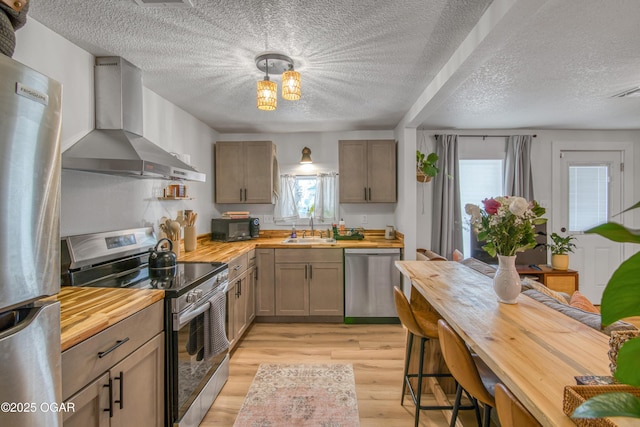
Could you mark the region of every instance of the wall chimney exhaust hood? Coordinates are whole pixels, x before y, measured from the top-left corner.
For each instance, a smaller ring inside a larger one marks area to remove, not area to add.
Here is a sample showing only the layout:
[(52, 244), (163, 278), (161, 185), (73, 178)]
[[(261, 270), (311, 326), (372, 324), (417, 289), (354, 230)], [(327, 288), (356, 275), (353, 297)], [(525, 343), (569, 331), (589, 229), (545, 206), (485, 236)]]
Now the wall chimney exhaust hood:
[(97, 57), (95, 61), (94, 75), (95, 83), (95, 129), (77, 142), (62, 154), (62, 168), (107, 174), (171, 180), (178, 179), (205, 182), (206, 176), (141, 136), (143, 131), (143, 98), (141, 70), (121, 57)]

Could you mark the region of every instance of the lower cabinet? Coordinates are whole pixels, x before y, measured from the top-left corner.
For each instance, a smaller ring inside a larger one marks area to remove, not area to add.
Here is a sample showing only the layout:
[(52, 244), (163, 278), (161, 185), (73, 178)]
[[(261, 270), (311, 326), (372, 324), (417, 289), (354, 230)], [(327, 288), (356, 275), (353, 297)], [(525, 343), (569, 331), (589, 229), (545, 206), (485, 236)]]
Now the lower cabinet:
[[(63, 422), (64, 427), (111, 426), (155, 426), (160, 427), (164, 426), (164, 333), (162, 329), (162, 301), (120, 322), (91, 338), (62, 353), (63, 395), (66, 405), (73, 405), (73, 411), (65, 412)], [(92, 378), (88, 384), (83, 382), (87, 378)], [(151, 339), (146, 340), (148, 334), (152, 334)], [(82, 384), (78, 391), (77, 384)], [(144, 328), (146, 332), (138, 332)]]
[(275, 316), (275, 274), (274, 269), (275, 265), (274, 256), (275, 249), (255, 249), (256, 259), (255, 275), (256, 279), (255, 296), (256, 300), (255, 311), (256, 316)]
[(255, 317), (255, 288), (256, 284), (255, 273), (256, 263), (255, 252), (251, 251), (236, 258), (229, 263), (229, 285), (227, 293), (227, 336), (230, 342), (230, 348), (232, 349), (236, 346), (240, 339)]
[(342, 255), (342, 249), (275, 249), (275, 316), (344, 316), (344, 280)]

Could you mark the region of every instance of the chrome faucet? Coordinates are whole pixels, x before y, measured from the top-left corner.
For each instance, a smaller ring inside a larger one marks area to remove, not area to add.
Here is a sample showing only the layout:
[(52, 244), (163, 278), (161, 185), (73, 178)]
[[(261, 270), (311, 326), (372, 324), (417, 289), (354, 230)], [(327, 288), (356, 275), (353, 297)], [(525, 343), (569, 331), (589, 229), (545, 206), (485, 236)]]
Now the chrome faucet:
[(314, 230), (313, 217), (310, 217), (311, 236), (312, 237), (314, 237)]

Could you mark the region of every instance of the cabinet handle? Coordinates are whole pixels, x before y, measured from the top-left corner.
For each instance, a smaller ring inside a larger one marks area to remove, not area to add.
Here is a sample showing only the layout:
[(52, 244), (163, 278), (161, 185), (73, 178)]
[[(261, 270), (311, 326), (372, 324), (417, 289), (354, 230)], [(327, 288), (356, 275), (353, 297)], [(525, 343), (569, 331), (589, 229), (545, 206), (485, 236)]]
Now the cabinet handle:
[(255, 267), (254, 272), (254, 279), (257, 280), (258, 280), (258, 267)]
[(238, 271), (239, 270), (242, 268), (242, 265), (236, 265), (238, 266), (234, 267), (234, 271)]
[(309, 265), (309, 278), (311, 281), (313, 277), (312, 272), (312, 265)]
[(238, 279), (237, 284), (239, 295), (240, 297), (242, 294), (242, 282), (243, 281), (239, 280)]
[(242, 187), (239, 191), (240, 192), (239, 196), (241, 202), (242, 200)]
[(244, 192), (244, 200), (247, 201), (247, 190), (245, 187)]
[(366, 202), (367, 198), (367, 189), (365, 186), (364, 191), (364, 199)]
[(112, 418), (113, 416), (113, 409), (112, 400), (113, 396), (112, 389), (112, 380), (113, 379), (109, 378), (108, 384), (104, 384), (103, 387), (107, 387), (108, 388), (109, 402), (109, 406), (107, 409), (103, 409), (104, 412), (109, 412), (109, 417)]
[(369, 186), (368, 201), (371, 201), (371, 189)]
[(305, 280), (307, 279), (308, 275), (307, 276), (307, 271), (308, 265), (305, 265)]
[(128, 341), (130, 340), (128, 339), (130, 338), (126, 337), (122, 340), (120, 340), (116, 341), (116, 344), (107, 350), (99, 352), (98, 353), (98, 358), (102, 358), (109, 354)]
[(120, 371), (120, 375), (114, 379), (119, 381), (119, 391), (120, 395), (119, 396), (119, 400), (114, 400), (114, 403), (119, 403), (119, 408), (123, 410), (123, 384), (124, 380), (123, 375), (123, 371)]

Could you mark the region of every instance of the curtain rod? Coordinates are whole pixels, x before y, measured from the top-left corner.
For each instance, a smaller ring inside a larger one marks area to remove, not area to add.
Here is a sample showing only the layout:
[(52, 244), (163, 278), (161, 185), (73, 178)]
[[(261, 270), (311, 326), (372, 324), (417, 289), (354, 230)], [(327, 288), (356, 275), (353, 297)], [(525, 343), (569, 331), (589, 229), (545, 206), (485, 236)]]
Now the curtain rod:
[[(483, 140), (489, 137), (509, 137), (513, 135), (457, 135), (460, 137), (479, 137), (483, 138)], [(440, 134), (436, 134), (433, 136), (437, 138), (439, 135)], [(538, 136), (535, 134), (531, 137), (535, 138)]]

